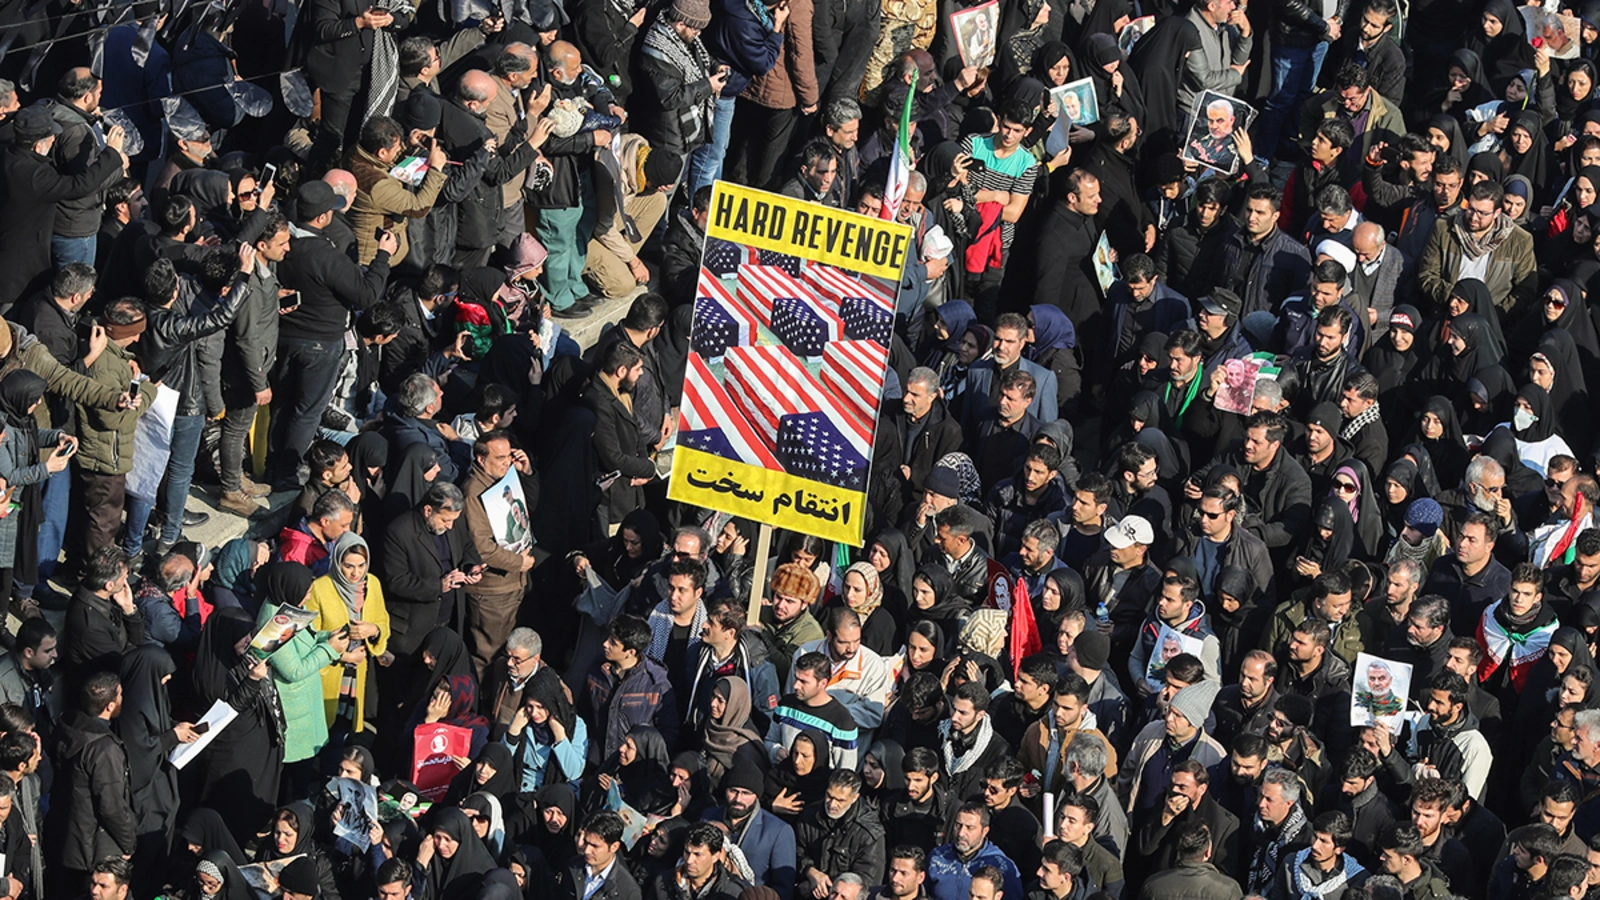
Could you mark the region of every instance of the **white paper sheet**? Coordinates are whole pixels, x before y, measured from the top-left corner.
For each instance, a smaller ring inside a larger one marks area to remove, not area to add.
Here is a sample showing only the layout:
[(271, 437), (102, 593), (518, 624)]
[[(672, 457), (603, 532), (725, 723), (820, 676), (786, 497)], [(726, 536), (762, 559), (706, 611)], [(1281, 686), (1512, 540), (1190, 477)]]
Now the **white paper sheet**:
[(209, 745), (238, 715), (237, 711), (225, 702), (217, 700), (198, 724), (209, 724), (209, 729), (194, 742), (189, 744), (180, 744), (169, 754), (169, 762), (177, 769), (181, 770)]

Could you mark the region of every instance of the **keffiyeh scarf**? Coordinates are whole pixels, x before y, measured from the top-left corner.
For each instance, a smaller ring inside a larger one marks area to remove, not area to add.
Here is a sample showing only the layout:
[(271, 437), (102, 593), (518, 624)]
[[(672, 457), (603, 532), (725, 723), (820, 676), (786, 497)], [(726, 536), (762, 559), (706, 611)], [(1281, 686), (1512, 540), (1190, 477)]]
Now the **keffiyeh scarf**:
[(1456, 217), (1451, 226), (1462, 245), (1466, 257), (1475, 259), (1494, 252), (1500, 245), (1517, 227), (1510, 217), (1502, 213), (1497, 216), (1493, 225), (1482, 239), (1476, 238), (1465, 228), (1463, 215)]
[[(378, 29), (374, 32), (371, 66), (371, 81), (367, 108), (363, 121), (377, 115), (389, 116), (392, 112), (396, 101), (398, 88), (398, 46), (392, 34), (386, 29)], [(389, 11), (398, 15), (414, 16), (415, 10), (410, 4), (400, 3), (389, 7)]]
[(954, 745), (955, 741), (951, 722), (948, 718), (941, 722), (939, 728), (941, 736), (941, 749), (947, 770), (952, 776), (964, 772), (975, 764), (982, 756), (994, 736), (989, 716), (985, 715), (979, 718), (970, 746), (964, 752), (956, 753)]
[[(664, 600), (650, 611), (648, 621), (651, 631), (651, 639), (646, 655), (649, 659), (664, 664), (665, 654), (674, 625), (673, 618), (669, 603)], [(690, 642), (697, 640), (708, 617), (704, 603), (697, 603), (693, 620), (689, 628)]]
[(1340, 435), (1341, 439), (1348, 441), (1352, 440), (1357, 433), (1368, 424), (1378, 420), (1380, 416), (1380, 409), (1379, 404), (1375, 402), (1372, 406), (1349, 421), (1341, 430)]
[[(709, 79), (714, 69), (711, 58), (700, 39), (685, 43), (673, 29), (668, 17), (662, 15), (645, 35), (643, 53), (668, 65), (680, 72), (686, 85), (693, 85)], [(716, 98), (713, 91), (701, 102), (686, 110), (672, 111), (679, 115), (684, 125), (683, 143), (687, 146), (693, 146), (707, 130), (714, 116)]]
[(1304, 876), (1303, 865), (1310, 856), (1310, 847), (1295, 853), (1292, 870), (1294, 882), (1293, 887), (1301, 900), (1320, 900), (1325, 897), (1338, 894), (1349, 880), (1366, 870), (1348, 854), (1341, 854), (1342, 870), (1318, 884), (1310, 884)]
[[(1253, 893), (1259, 893), (1272, 883), (1279, 868), (1279, 862), (1289, 839), (1296, 835), (1305, 827), (1306, 821), (1302, 806), (1298, 802), (1292, 806), (1288, 815), (1270, 840), (1258, 844), (1250, 866), (1248, 890)], [(1253, 829), (1259, 837), (1271, 828), (1258, 815), (1254, 818)]]

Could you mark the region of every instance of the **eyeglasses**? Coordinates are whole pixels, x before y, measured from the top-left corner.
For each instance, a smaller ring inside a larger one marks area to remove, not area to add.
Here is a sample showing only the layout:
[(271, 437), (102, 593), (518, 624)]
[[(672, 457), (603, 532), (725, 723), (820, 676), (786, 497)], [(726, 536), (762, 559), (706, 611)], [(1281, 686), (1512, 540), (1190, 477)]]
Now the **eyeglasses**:
[(236, 194), (240, 199), (248, 197), (255, 197), (259, 196), (261, 192), (258, 188), (254, 190), (246, 191), (241, 191)]
[(1201, 509), (1200, 513), (1206, 520), (1211, 521), (1219, 519), (1226, 513), (1224, 512), (1212, 512)]
[(1354, 493), (1358, 491), (1358, 487), (1350, 482), (1340, 481), (1335, 483), (1335, 489), (1340, 493)]
[(1567, 301), (1554, 297), (1548, 297), (1544, 300), (1546, 305), (1554, 309), (1564, 309), (1567, 304)]
[(1552, 477), (1547, 477), (1545, 480), (1545, 486), (1552, 488), (1559, 488), (1564, 486), (1566, 480), (1558, 480)]

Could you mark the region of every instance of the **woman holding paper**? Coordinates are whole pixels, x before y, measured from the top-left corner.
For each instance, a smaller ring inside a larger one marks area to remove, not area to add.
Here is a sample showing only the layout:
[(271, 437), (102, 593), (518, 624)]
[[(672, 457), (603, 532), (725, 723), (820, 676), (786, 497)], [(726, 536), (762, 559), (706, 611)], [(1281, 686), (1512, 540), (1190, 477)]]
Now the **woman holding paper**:
[(176, 826), (179, 803), (177, 770), (168, 762), (168, 755), (177, 745), (191, 743), (200, 738), (190, 723), (172, 722), (167, 684), (177, 669), (170, 655), (160, 645), (144, 645), (131, 650), (123, 659), (120, 672), (124, 702), (123, 712), (114, 725), (126, 749), (137, 830), (138, 850), (135, 854), (135, 882), (153, 888), (148, 879), (161, 875), (160, 861), (164, 858)]
[(253, 837), (276, 806), (284, 751), (285, 719), (268, 664), (245, 651), (255, 630), (252, 617), (237, 607), (219, 607), (205, 625), (196, 654), (192, 680), (197, 696), (203, 704), (225, 703), (239, 713), (195, 761), (202, 807), (217, 811), (236, 842)]
[(335, 663), (322, 669), (322, 692), (328, 725), (356, 734), (365, 730), (364, 705), (370, 657), (385, 657), (390, 633), (389, 619), (379, 579), (369, 573), (371, 554), (367, 542), (351, 530), (335, 540), (329, 574), (315, 580), (306, 607), (318, 614), (310, 626), (317, 631), (337, 631), (347, 628), (352, 644)]
[[(321, 673), (324, 668), (344, 657), (351, 643), (351, 631), (321, 632), (308, 627), (300, 629), (267, 657), (285, 719), (282, 795), (289, 798), (307, 797), (318, 776), (317, 757), (328, 741), (328, 725), (324, 709)], [(264, 600), (256, 621), (258, 628), (267, 625), (283, 606), (305, 607), (310, 600), (314, 578), (309, 568), (297, 563), (273, 561), (259, 569), (257, 594)]]

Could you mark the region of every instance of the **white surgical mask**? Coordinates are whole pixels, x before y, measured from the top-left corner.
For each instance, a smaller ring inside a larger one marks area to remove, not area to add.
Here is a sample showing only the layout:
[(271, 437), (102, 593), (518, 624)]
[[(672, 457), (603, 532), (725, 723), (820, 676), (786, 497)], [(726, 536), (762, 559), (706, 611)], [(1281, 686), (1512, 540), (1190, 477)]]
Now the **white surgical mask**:
[(1523, 408), (1519, 407), (1514, 412), (1512, 418), (1514, 429), (1518, 431), (1523, 431), (1529, 428), (1533, 424), (1538, 421), (1538, 417), (1531, 412)]

